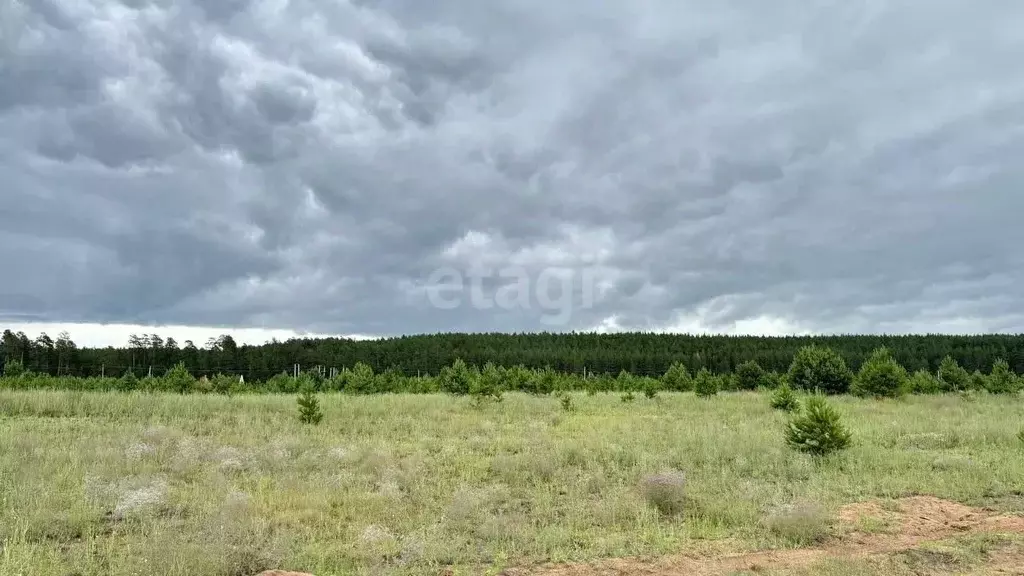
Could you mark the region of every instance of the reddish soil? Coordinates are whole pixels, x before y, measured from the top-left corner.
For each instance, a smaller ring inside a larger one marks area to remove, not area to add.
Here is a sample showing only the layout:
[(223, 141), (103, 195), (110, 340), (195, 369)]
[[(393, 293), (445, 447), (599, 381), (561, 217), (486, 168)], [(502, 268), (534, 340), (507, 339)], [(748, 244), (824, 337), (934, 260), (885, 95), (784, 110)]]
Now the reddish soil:
[[(751, 571), (800, 569), (829, 558), (855, 559), (876, 557), (912, 550), (927, 542), (943, 540), (965, 534), (997, 533), (1024, 534), (1024, 517), (995, 515), (991, 512), (928, 496), (918, 496), (900, 500), (892, 511), (877, 503), (869, 502), (849, 505), (840, 510), (839, 519), (844, 532), (821, 547), (790, 550), (780, 550), (716, 556), (683, 555), (667, 556), (652, 560), (615, 559), (575, 564), (555, 564), (506, 570), (502, 576), (616, 576), (635, 575), (658, 576), (725, 576), (736, 572)], [(1024, 547), (994, 551), (987, 559), (982, 574), (1024, 575)], [(865, 533), (857, 530), (858, 525), (868, 520), (880, 529)]]

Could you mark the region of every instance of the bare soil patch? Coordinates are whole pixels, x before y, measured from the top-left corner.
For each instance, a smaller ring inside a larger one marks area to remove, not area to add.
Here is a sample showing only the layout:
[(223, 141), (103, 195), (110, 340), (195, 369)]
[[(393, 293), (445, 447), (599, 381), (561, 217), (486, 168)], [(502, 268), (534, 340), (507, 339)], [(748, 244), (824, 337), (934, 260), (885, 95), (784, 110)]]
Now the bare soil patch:
[[(928, 496), (916, 496), (902, 499), (889, 506), (876, 501), (846, 505), (839, 512), (840, 534), (821, 546), (812, 548), (776, 550), (708, 557), (696, 555), (675, 555), (649, 560), (623, 558), (575, 564), (553, 564), (505, 570), (502, 576), (616, 576), (635, 575), (658, 576), (723, 576), (737, 572), (752, 571), (800, 569), (830, 558), (851, 559), (881, 556), (912, 550), (925, 543), (970, 534), (1024, 534), (1024, 517), (997, 515), (990, 511)], [(1024, 575), (1024, 549), (995, 551), (987, 560), (984, 574)], [(866, 532), (858, 528), (869, 524), (885, 528)]]

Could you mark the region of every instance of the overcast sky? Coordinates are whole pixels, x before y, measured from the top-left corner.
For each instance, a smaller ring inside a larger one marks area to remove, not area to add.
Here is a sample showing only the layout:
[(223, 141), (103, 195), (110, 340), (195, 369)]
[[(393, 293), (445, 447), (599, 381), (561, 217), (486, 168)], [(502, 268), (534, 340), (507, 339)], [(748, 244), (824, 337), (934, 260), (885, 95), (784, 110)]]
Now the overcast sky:
[[(0, 324), (34, 332), (70, 325), (78, 342), (124, 343), (124, 325), (255, 328), (247, 339), (291, 333), (391, 335), (440, 331), (671, 330), (741, 333), (872, 332), (1024, 332), (1024, 5), (1018, 1), (630, 0), (330, 0), (4, 0), (0, 9)], [(461, 292), (431, 293), (453, 271), (467, 283)]]

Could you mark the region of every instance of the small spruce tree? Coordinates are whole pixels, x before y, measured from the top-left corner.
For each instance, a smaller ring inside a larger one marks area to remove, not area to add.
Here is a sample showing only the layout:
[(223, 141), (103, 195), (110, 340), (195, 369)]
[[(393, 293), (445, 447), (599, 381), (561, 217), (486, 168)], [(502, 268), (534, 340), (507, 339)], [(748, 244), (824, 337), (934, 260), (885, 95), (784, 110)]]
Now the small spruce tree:
[(475, 404), (482, 405), (485, 401), (492, 400), (499, 403), (502, 399), (502, 393), (505, 377), (503, 368), (497, 366), (491, 362), (487, 362), (479, 375), (471, 379), (469, 392), (473, 399)]
[(693, 382), (691, 375), (683, 363), (679, 362), (673, 362), (662, 377), (662, 381), (665, 390), (680, 392), (692, 390)]
[(816, 456), (824, 456), (848, 448), (851, 443), (852, 434), (842, 423), (839, 415), (832, 406), (828, 404), (823, 396), (817, 394), (807, 399), (803, 412), (791, 420), (786, 429), (785, 438), (788, 445), (796, 450)]
[(719, 391), (721, 385), (720, 378), (713, 374), (706, 368), (702, 367), (697, 373), (693, 381), (694, 390), (697, 396), (702, 397), (708, 397), (716, 395)]
[(1020, 377), (1011, 370), (1008, 363), (1002, 359), (997, 359), (986, 381), (988, 391), (995, 394), (1005, 394), (1016, 393), (1020, 388)]
[(323, 414), (320, 408), (319, 402), (314, 392), (314, 387), (310, 384), (306, 384), (303, 388), (297, 400), (300, 421), (307, 424), (319, 424), (323, 418)]
[(772, 408), (788, 412), (793, 412), (799, 410), (800, 404), (798, 399), (795, 393), (789, 385), (790, 384), (784, 382), (771, 394), (770, 405)]
[(344, 380), (344, 388), (345, 392), (353, 394), (373, 394), (377, 392), (377, 382), (378, 376), (374, 371), (373, 367), (363, 362), (356, 362), (351, 370), (344, 370), (344, 376), (339, 377)]
[(988, 376), (976, 369), (972, 374), (971, 372), (968, 389), (975, 391), (983, 391), (989, 389)]
[(912, 394), (931, 394), (940, 392), (942, 389), (942, 383), (935, 375), (923, 369), (914, 372), (909, 379), (907, 389)]
[(641, 386), (645, 396), (649, 399), (655, 399), (661, 388), (661, 381), (655, 378), (645, 377), (641, 379)]
[(941, 362), (937, 375), (943, 391), (959, 391), (968, 389), (970, 387), (971, 375), (966, 369), (959, 365), (955, 359), (947, 355)]
[(750, 360), (741, 364), (737, 367), (735, 372), (737, 389), (744, 390), (754, 390), (764, 385), (766, 374), (765, 370), (754, 360)]
[(442, 367), (439, 377), (439, 385), (441, 390), (450, 394), (460, 396), (469, 394), (473, 385), (473, 375), (466, 363), (460, 358), (456, 358), (451, 366)]
[(893, 358), (887, 348), (882, 347), (874, 350), (869, 358), (862, 365), (851, 388), (853, 394), (864, 397), (897, 397), (902, 395), (906, 392), (908, 384), (908, 375), (906, 369)]
[(195, 386), (196, 380), (188, 370), (183, 362), (179, 362), (167, 371), (163, 378), (165, 388), (183, 394), (190, 392)]
[(791, 385), (797, 389), (812, 391), (818, 390), (830, 394), (842, 394), (848, 392), (853, 379), (853, 375), (840, 354), (831, 348), (813, 345), (801, 348), (795, 355), (788, 373), (788, 379)]
[(130, 368), (129, 368), (122, 377), (118, 379), (116, 386), (116, 390), (123, 392), (130, 392), (139, 389), (139, 379), (134, 374)]

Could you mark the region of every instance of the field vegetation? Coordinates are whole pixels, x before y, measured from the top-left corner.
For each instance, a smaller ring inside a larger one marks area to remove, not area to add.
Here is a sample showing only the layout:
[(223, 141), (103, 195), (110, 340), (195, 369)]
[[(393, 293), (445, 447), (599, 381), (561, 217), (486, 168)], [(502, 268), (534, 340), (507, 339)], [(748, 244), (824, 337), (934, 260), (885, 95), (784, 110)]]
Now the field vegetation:
[[(920, 396), (891, 400), (835, 396), (828, 401), (852, 437), (849, 447), (822, 458), (795, 449), (786, 442), (792, 415), (771, 408), (767, 392), (736, 392), (701, 398), (692, 393), (665, 392), (624, 404), (616, 394), (569, 392), (571, 411), (555, 398), (513, 392), (487, 403), (449, 394), (377, 395), (317, 394), (318, 425), (301, 421), (294, 396), (0, 390), (0, 574), (55, 576), (97, 574), (244, 575), (275, 567), (318, 574), (428, 574), (450, 567), (455, 574), (496, 574), (503, 568), (543, 562), (803, 546), (835, 535), (837, 510), (843, 503), (926, 494), (1010, 513), (1023, 513), (1024, 444), (1020, 437), (1024, 403), (985, 392)], [(796, 393), (803, 404), (814, 396)]]
[[(897, 532), (883, 516), (910, 497), (940, 498), (938, 527), (981, 517), (949, 506), (973, 506), (1000, 515), (1003, 536), (967, 533), (953, 545), (953, 557), (981, 562), (1009, 544), (1024, 557), (1019, 538), (1024, 531), (1024, 484), (1024, 403), (1021, 377), (998, 357), (987, 372), (970, 372), (949, 356), (933, 370), (908, 371), (886, 347), (878, 347), (855, 370), (832, 348), (812, 344), (797, 351), (787, 369), (777, 372), (749, 359), (727, 374), (674, 362), (658, 377), (628, 372), (582, 376), (547, 368), (471, 364), (457, 359), (433, 376), (412, 376), (359, 363), (328, 376), (318, 369), (249, 383), (229, 374), (195, 377), (182, 362), (159, 375), (59, 376), (33, 371), (9, 358), (0, 381), (0, 574), (41, 576), (153, 574), (247, 576), (275, 567), (325, 576), (347, 574), (599, 574), (586, 568), (544, 568), (540, 564), (687, 554), (674, 569), (650, 574), (734, 574), (750, 567), (734, 559), (717, 563), (719, 572), (698, 572), (689, 557), (749, 552), (752, 565), (778, 560), (759, 551), (828, 546), (855, 530), (861, 543)], [(931, 556), (909, 540), (899, 549), (879, 540), (882, 550), (923, 556), (887, 556), (884, 565), (822, 555), (820, 565), (784, 565), (779, 573), (886, 574), (965, 573), (967, 560), (922, 573), (914, 562)], [(873, 501), (883, 515), (852, 521), (846, 505)]]

